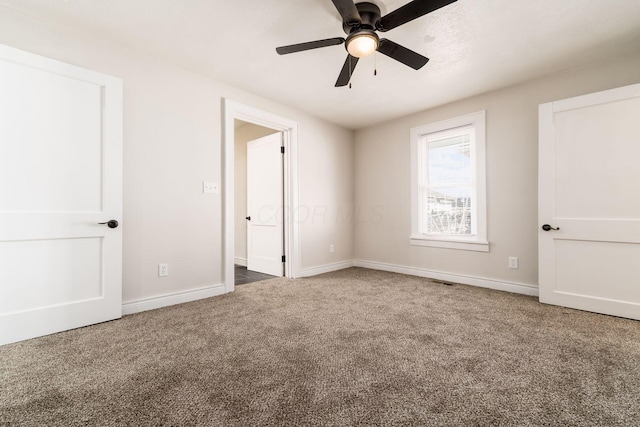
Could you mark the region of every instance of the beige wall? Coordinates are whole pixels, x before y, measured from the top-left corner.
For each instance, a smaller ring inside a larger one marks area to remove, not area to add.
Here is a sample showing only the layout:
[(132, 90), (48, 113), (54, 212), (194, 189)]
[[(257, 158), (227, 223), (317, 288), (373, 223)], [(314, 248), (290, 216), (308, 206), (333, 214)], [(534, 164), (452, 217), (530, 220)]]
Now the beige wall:
[[(353, 244), (354, 178), (353, 169), (354, 163), (353, 132), (349, 131), (347, 135), (337, 127), (330, 132), (324, 132), (324, 139), (319, 139), (316, 144), (308, 145), (304, 148), (308, 161), (300, 165), (300, 208), (299, 212), (300, 230), (303, 240), (302, 256), (303, 260), (302, 270), (318, 266), (353, 260)], [(317, 133), (319, 129), (305, 128), (304, 133)], [(329, 247), (332, 243), (335, 247), (335, 253), (329, 253)]]
[[(352, 132), (315, 118), (303, 112), (248, 93), (133, 51), (72, 29), (41, 21), (0, 5), (0, 43), (122, 78), (124, 82), (124, 214), (122, 219), (123, 233), (123, 300), (130, 302), (222, 283), (222, 200), (219, 194), (202, 194), (202, 181), (222, 182), (222, 110), (222, 98), (229, 98), (298, 121), (300, 128), (299, 164), (301, 202), (307, 205), (320, 205), (336, 210), (343, 203), (350, 207), (352, 192)], [(300, 228), (303, 268), (333, 262), (337, 259), (351, 259), (352, 225), (328, 220), (321, 224), (303, 223)], [(339, 254), (329, 254), (322, 246), (334, 239), (340, 246)], [(169, 263), (169, 277), (157, 278), (157, 263)]]
[[(355, 224), (355, 258), (359, 259), (537, 286), (537, 239), (538, 231), (537, 210), (538, 104), (640, 82), (640, 54), (628, 56), (484, 94), (425, 111), (358, 131), (355, 137), (355, 192), (357, 209), (360, 213)], [(410, 153), (409, 130), (413, 127), (475, 112), (481, 110), (487, 110), (487, 185), (489, 253), (410, 246)], [(510, 255), (520, 257), (520, 270), (507, 269), (507, 259)]]
[(246, 220), (247, 212), (247, 142), (275, 133), (275, 130), (249, 123), (236, 120), (234, 158), (234, 168), (235, 232), (235, 253), (234, 257), (246, 261), (247, 255), (247, 224)]
[[(45, 56), (123, 78), (124, 82), (124, 272), (124, 302), (128, 302), (222, 283), (222, 207), (220, 195), (202, 194), (202, 181), (222, 182), (222, 98), (228, 98), (298, 121), (300, 128), (299, 164), (300, 178), (300, 233), (303, 270), (354, 258), (537, 285), (537, 107), (539, 103), (640, 82), (640, 55), (626, 57), (481, 95), (365, 129), (355, 133), (278, 103), (254, 95), (100, 39), (29, 17), (0, 5), (0, 42)], [(481, 253), (410, 246), (409, 128), (475, 111), (487, 109), (488, 225), (491, 253)], [(520, 270), (507, 269), (507, 256), (520, 256)], [(157, 263), (168, 263), (170, 274), (165, 278), (157, 278)], [(329, 253), (329, 244), (335, 244), (335, 253)]]

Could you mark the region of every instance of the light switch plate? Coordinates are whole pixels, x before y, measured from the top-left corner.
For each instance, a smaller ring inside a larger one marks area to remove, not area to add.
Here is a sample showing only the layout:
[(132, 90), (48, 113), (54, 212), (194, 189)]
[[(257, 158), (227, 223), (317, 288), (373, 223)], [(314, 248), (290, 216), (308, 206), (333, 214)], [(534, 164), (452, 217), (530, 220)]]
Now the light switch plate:
[(219, 193), (219, 185), (218, 183), (208, 182), (203, 182), (203, 193)]

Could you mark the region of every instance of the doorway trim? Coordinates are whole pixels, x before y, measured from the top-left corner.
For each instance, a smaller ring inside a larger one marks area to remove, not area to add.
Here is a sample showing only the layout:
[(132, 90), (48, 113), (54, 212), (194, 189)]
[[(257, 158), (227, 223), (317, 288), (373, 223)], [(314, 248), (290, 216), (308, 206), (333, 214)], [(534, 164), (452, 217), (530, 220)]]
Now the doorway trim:
[(223, 229), (223, 269), (225, 288), (225, 292), (233, 292), (235, 288), (234, 278), (235, 222), (235, 191), (234, 187), (235, 131), (234, 120), (240, 120), (282, 132), (285, 151), (283, 160), (284, 166), (284, 199), (283, 203), (284, 233), (285, 277), (292, 278), (300, 277), (300, 255), (298, 209), (299, 200), (298, 187), (298, 123), (290, 119), (250, 106), (225, 98), (223, 108), (224, 115), (223, 124), (224, 141), (223, 146), (223, 184), (222, 188), (224, 203), (222, 223)]

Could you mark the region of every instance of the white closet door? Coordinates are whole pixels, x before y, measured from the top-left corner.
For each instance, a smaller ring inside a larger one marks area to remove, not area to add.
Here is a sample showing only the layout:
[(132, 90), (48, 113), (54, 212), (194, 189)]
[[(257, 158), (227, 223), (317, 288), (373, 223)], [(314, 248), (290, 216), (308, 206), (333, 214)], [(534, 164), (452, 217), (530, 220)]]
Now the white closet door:
[[(0, 45), (0, 345), (121, 317), (122, 289), (122, 83), (119, 79)], [(119, 221), (114, 229), (100, 222)]]
[(640, 320), (640, 84), (540, 105), (539, 195), (539, 259), (540, 301), (547, 303)]

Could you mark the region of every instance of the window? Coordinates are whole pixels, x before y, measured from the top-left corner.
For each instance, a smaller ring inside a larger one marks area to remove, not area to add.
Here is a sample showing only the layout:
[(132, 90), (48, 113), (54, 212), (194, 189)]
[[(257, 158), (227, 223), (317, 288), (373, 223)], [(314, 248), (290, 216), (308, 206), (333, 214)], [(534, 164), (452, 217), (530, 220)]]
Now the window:
[(485, 111), (476, 113), (411, 129), (412, 213), (412, 233), (410, 239), (412, 245), (426, 246), (481, 251), (489, 251), (489, 245), (487, 240), (486, 213), (485, 142)]

